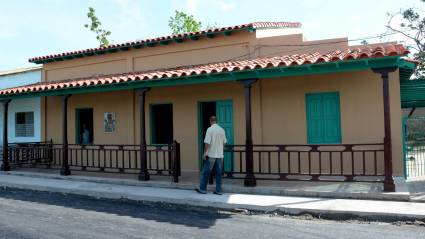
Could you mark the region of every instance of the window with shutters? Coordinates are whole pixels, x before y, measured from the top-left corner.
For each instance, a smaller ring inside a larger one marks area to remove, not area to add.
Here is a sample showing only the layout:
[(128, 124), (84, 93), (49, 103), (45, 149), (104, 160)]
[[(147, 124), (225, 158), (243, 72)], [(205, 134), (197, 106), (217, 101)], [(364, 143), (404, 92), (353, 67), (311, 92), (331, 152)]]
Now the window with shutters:
[(306, 106), (307, 128), (307, 140), (309, 144), (334, 144), (341, 143), (341, 134), (340, 111), (340, 97), (338, 92), (330, 92), (328, 93), (314, 93), (306, 94)]
[(17, 112), (15, 115), (15, 137), (34, 137), (34, 112)]

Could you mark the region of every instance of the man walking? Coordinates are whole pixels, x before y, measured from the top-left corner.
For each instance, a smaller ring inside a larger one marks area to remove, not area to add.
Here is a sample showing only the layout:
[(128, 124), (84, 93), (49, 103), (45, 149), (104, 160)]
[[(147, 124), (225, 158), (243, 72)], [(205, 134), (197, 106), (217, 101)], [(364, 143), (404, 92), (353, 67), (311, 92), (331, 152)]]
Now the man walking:
[(215, 116), (210, 117), (210, 124), (211, 126), (207, 129), (204, 141), (203, 166), (200, 183), (199, 189), (195, 189), (198, 193), (205, 194), (207, 193), (207, 185), (210, 173), (214, 167), (215, 170), (216, 188), (214, 194), (222, 195), (222, 162), (224, 155), (223, 150), (224, 146), (227, 142), (224, 129), (217, 124), (217, 120)]

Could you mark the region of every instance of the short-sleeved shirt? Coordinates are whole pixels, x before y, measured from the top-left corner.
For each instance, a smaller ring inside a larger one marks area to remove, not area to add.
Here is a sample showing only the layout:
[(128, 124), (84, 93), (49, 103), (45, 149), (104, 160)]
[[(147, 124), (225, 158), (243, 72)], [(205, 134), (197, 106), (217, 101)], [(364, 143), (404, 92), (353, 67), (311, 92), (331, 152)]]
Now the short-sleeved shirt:
[(209, 144), (209, 147), (207, 152), (207, 156), (213, 158), (221, 158), (225, 157), (223, 152), (224, 146), (227, 142), (224, 129), (217, 124), (214, 124), (208, 128), (205, 136), (204, 143)]

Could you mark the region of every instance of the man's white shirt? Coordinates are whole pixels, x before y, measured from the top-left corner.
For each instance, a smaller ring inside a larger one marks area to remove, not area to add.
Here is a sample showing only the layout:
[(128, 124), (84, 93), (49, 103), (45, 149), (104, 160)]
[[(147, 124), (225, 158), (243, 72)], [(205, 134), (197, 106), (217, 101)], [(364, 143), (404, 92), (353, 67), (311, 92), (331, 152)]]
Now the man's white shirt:
[(204, 143), (209, 144), (209, 147), (207, 152), (207, 156), (213, 158), (222, 158), (224, 157), (223, 152), (224, 146), (227, 142), (224, 129), (217, 124), (213, 124), (208, 128), (205, 136)]

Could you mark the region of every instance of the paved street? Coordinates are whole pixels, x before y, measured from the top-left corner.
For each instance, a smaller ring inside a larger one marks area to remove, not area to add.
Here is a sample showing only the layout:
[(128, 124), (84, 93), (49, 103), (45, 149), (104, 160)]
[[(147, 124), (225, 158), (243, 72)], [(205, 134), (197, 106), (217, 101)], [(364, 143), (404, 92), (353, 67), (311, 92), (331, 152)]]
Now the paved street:
[(414, 225), (398, 225), (383, 223), (347, 222), (341, 222), (321, 220), (310, 220), (281, 217), (273, 217), (265, 215), (245, 215), (204, 211), (195, 211), (182, 208), (178, 209), (172, 208), (166, 205), (161, 206), (145, 205), (137, 203), (107, 200), (98, 200), (85, 197), (65, 195), (56, 193), (35, 192), (18, 190), (0, 189), (0, 238), (144, 238), (269, 238), (387, 238), (422, 238), (425, 233), (425, 227)]

